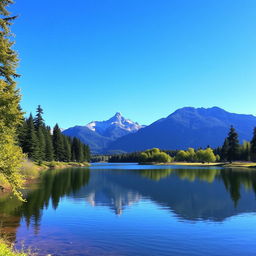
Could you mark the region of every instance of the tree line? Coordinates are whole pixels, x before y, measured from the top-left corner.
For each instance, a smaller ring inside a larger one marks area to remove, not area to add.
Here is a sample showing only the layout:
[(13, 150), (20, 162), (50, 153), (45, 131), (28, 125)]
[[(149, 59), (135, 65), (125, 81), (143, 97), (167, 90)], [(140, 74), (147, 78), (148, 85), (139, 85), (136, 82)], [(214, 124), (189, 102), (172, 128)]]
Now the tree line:
[(250, 142), (249, 141), (245, 141), (241, 144), (239, 144), (239, 136), (234, 127), (232, 125), (229, 132), (229, 133), (222, 146), (215, 149), (214, 152), (220, 156), (220, 160), (223, 161), (230, 161), (228, 162), (237, 161), (256, 161), (256, 127), (255, 127), (253, 132), (253, 136)]
[(39, 104), (36, 111), (36, 115), (34, 118), (31, 113), (28, 118), (24, 119), (22, 124), (18, 128), (18, 138), (19, 144), (23, 151), (23, 153), (27, 154), (28, 158), (34, 161), (54, 161), (71, 162), (69, 161), (79, 162), (90, 161), (90, 150), (88, 146), (83, 143), (77, 138), (73, 138), (63, 135), (57, 123), (52, 130), (50, 126), (46, 125), (43, 118), (43, 110)]
[[(193, 162), (223, 162), (230, 161), (228, 162), (237, 161), (256, 161), (256, 128), (254, 128), (252, 140), (250, 141), (245, 141), (241, 144), (239, 144), (238, 134), (233, 126), (231, 126), (228, 135), (225, 139), (223, 145), (212, 150), (209, 145), (206, 149), (199, 148), (199, 149), (190, 148), (187, 150), (160, 150), (156, 148), (154, 149), (147, 150), (143, 152), (138, 152), (118, 154), (114, 155), (109, 158), (109, 162), (158, 162), (161, 160), (164, 162), (170, 161)], [(172, 158), (169, 158), (161, 153), (165, 153)]]

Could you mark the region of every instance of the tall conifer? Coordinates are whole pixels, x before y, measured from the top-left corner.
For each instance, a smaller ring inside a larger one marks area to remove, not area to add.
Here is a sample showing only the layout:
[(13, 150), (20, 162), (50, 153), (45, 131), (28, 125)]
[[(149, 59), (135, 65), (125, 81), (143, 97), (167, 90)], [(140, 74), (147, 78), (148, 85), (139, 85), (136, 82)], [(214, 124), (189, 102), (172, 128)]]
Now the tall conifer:
[(228, 139), (226, 138), (223, 144), (221, 151), (221, 160), (223, 161), (227, 161), (228, 156), (229, 144)]
[(50, 127), (46, 127), (45, 132), (45, 160), (50, 162), (54, 160), (54, 152), (52, 139)]
[(27, 154), (29, 158), (35, 161), (40, 160), (40, 153), (39, 144), (34, 125), (32, 113), (27, 120), (27, 128), (26, 135), (24, 139), (24, 143), (23, 152)]
[(227, 157), (230, 162), (231, 162), (238, 159), (239, 153), (239, 144), (238, 135), (233, 126), (231, 126), (230, 131), (227, 138), (228, 142), (228, 148)]
[(254, 128), (253, 137), (251, 141), (251, 157), (252, 161), (256, 161), (256, 127)]
[(53, 143), (55, 159), (57, 161), (63, 161), (65, 160), (64, 151), (64, 143), (62, 134), (60, 129), (58, 125), (59, 124), (56, 124), (53, 130)]
[(17, 128), (22, 120), (22, 114), (19, 107), (20, 99), (20, 94), (16, 87), (15, 79), (17, 76), (16, 69), (18, 61), (17, 53), (12, 48), (14, 43), (12, 40), (12, 35), (10, 29), (10, 27), (15, 18), (10, 15), (6, 8), (14, 2), (10, 0), (0, 1), (0, 118), (0, 173), (5, 180), (11, 185), (14, 193), (20, 198), (21, 195), (18, 191), (22, 183), (22, 179), (19, 174), (19, 170), (23, 157), (21, 149), (17, 145)]

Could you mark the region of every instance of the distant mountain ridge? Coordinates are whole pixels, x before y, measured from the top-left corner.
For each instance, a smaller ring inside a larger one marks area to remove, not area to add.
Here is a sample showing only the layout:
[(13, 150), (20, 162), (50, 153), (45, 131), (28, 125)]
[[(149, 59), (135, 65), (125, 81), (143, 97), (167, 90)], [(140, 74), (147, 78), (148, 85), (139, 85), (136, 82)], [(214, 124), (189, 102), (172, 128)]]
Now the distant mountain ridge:
[(230, 113), (218, 107), (206, 108), (200, 108), (186, 107), (177, 110), (170, 115), (155, 122), (134, 134), (131, 134), (118, 139), (115, 141), (110, 143), (107, 150), (120, 150), (128, 152), (144, 150), (149, 148), (156, 147), (163, 149), (186, 149), (190, 147), (196, 148), (209, 146), (214, 147), (221, 146), (228, 132), (231, 125), (233, 125), (239, 134), (240, 143), (244, 140), (251, 140), (252, 136), (253, 128), (256, 127), (256, 117), (252, 115), (247, 115)]
[(233, 125), (239, 134), (239, 138), (241, 143), (245, 140), (249, 141), (252, 137), (253, 129), (256, 125), (256, 117), (252, 115), (237, 114), (228, 112), (218, 107), (206, 108), (201, 108), (185, 107), (177, 110), (165, 118), (160, 119), (148, 126), (144, 126), (125, 118), (118, 112), (111, 118), (106, 121), (95, 121), (91, 122), (85, 126), (76, 126), (63, 131), (64, 134), (73, 137), (77, 137), (89, 145), (94, 153), (125, 152), (139, 151), (155, 147), (163, 149), (187, 149), (188, 147), (201, 148), (209, 146), (214, 147), (221, 146), (224, 140), (227, 135), (231, 125)]
[(115, 139), (125, 135), (129, 133), (137, 132), (140, 129), (144, 127), (145, 126), (140, 125), (136, 122), (134, 122), (128, 119), (125, 119), (120, 112), (117, 112), (113, 117), (105, 121), (93, 121), (86, 125), (86, 127), (95, 132), (103, 136), (109, 137)]
[(141, 125), (136, 122), (134, 122), (129, 119), (124, 118), (120, 112), (117, 112), (114, 116), (109, 119), (105, 121), (93, 121), (84, 126), (75, 126), (67, 129), (63, 131), (63, 134), (73, 137), (77, 137), (85, 143), (89, 145), (92, 151), (92, 152), (96, 153), (100, 152), (105, 148), (113, 141), (119, 138), (128, 134), (137, 132), (137, 131), (145, 126)]

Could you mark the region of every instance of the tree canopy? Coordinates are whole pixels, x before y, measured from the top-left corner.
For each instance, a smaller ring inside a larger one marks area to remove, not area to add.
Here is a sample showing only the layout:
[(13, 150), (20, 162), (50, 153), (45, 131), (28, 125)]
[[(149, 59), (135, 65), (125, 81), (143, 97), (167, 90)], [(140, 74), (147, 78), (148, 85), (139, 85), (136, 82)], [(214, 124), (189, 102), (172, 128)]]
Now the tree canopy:
[(15, 17), (10, 15), (7, 9), (8, 5), (14, 3), (10, 0), (0, 1), (0, 139), (0, 174), (3, 178), (12, 188), (14, 194), (21, 198), (21, 194), (17, 191), (22, 185), (22, 178), (19, 173), (19, 169), (23, 158), (22, 150), (17, 146), (17, 128), (22, 120), (22, 113), (19, 106), (20, 100), (20, 94), (16, 87), (15, 78), (19, 76), (16, 72), (16, 68), (18, 64), (18, 57), (16, 52), (12, 48), (14, 44), (10, 28)]

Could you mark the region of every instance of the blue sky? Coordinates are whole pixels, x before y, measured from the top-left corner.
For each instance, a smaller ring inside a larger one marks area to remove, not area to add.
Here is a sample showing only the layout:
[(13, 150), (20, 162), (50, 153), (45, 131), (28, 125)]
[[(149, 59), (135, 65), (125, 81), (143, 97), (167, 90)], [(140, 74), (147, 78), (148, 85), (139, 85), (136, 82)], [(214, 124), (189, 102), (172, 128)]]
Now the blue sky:
[(37, 105), (41, 104), (45, 112), (45, 121), (53, 126), (57, 121), (63, 129), (77, 124), (82, 125), (94, 120), (105, 120), (119, 110), (124, 116), (144, 124), (148, 124), (171, 113), (178, 108), (185, 106), (204, 107), (218, 106), (232, 112), (256, 114), (256, 27), (256, 0), (154, 0), (77, 0), (73, 1), (61, 0), (43, 0), (38, 1), (26, 0), (17, 0), (11, 11), (20, 16), (13, 27), (13, 31), (16, 35), (16, 47), (21, 59), (19, 72), (22, 76), (18, 82), (23, 94), (22, 107), (28, 113), (33, 112)]

